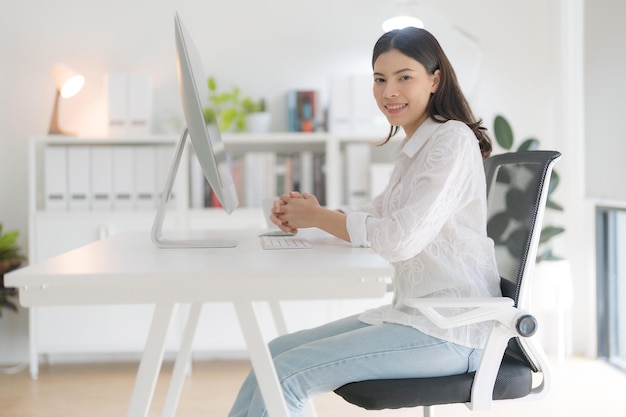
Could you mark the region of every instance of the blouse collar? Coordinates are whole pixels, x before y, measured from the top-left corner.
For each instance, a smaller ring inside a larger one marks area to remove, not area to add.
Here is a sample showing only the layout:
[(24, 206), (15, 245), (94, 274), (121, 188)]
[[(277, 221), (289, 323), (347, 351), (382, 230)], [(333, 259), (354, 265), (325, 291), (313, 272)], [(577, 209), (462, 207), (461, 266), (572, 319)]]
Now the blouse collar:
[(405, 143), (401, 150), (401, 152), (405, 154), (409, 157), (413, 157), (430, 137), (431, 137), (438, 128), (441, 127), (442, 123), (436, 121), (429, 117), (422, 124), (416, 131)]

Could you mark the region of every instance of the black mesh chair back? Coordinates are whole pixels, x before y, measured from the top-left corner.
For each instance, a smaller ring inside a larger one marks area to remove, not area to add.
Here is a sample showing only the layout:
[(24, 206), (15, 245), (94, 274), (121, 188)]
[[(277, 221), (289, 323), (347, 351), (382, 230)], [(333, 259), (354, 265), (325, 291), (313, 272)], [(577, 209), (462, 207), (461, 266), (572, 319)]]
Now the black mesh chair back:
[[(497, 263), (501, 279), (502, 296), (512, 298), (516, 307), (528, 309), (530, 278), (532, 273), (540, 237), (552, 166), (560, 157), (560, 153), (553, 151), (529, 151), (494, 155), (484, 162), (487, 182), (488, 214), (488, 234), (495, 242)], [(338, 388), (335, 392), (349, 402), (369, 410), (391, 409), (424, 406), (424, 416), (432, 415), (431, 406), (439, 404), (466, 403), (471, 409), (472, 387), (476, 372), (433, 378), (422, 378), (375, 380), (354, 382)], [(511, 399), (529, 396), (534, 391), (532, 374), (543, 371), (533, 354), (533, 349), (525, 338), (513, 337), (509, 341), (503, 358), (495, 358), (501, 362), (493, 391), (493, 400)]]
[[(552, 165), (560, 157), (560, 153), (552, 151), (528, 151), (495, 155), (484, 162), (487, 181), (488, 209), (488, 234), (494, 241), (496, 249), (496, 259), (499, 273), (501, 277), (501, 288), (503, 296), (513, 299), (516, 307), (528, 309), (530, 302), (529, 296), (531, 281), (530, 277), (534, 269), (543, 220), (543, 212), (546, 202)], [(524, 338), (515, 337), (510, 342), (506, 354), (523, 362), (534, 372), (538, 372), (538, 367), (526, 350)]]

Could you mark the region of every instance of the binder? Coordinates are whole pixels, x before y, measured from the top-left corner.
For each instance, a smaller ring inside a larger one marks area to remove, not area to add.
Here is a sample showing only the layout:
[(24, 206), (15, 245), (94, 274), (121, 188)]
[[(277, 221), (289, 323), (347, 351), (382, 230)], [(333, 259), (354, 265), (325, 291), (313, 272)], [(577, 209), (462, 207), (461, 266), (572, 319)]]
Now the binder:
[(354, 133), (352, 130), (353, 126), (352, 97), (352, 87), (351, 76), (348, 74), (332, 74), (330, 78), (329, 116), (329, 131), (338, 134)]
[(156, 199), (157, 191), (156, 180), (157, 176), (156, 161), (156, 146), (152, 145), (140, 145), (133, 147), (134, 167), (133, 175), (135, 183), (135, 194), (136, 198), (135, 205), (136, 209), (150, 209), (156, 207)]
[(268, 197), (272, 197), (277, 195), (276, 178), (277, 174), (277, 158), (275, 153), (269, 152), (249, 152), (244, 155), (245, 171), (245, 177), (244, 181), (245, 187), (245, 202), (248, 207), (260, 208), (262, 205), (262, 199)]
[(90, 146), (69, 146), (67, 149), (67, 164), (68, 170), (67, 174), (68, 182), (68, 208), (71, 210), (88, 210), (91, 208), (90, 160)]
[(91, 149), (91, 206), (93, 210), (109, 210), (113, 208), (113, 147), (105, 145), (103, 146), (92, 146)]
[(140, 136), (149, 134), (151, 122), (152, 108), (152, 82), (151, 78), (148, 74), (138, 73), (109, 73), (107, 76), (109, 124), (109, 135), (114, 137), (131, 136)]
[(117, 137), (126, 135), (127, 131), (127, 115), (128, 111), (127, 92), (127, 76), (123, 73), (109, 73), (107, 76), (108, 102), (108, 118), (109, 136)]
[(64, 146), (48, 146), (44, 148), (44, 178), (45, 210), (67, 210), (68, 197), (67, 194), (67, 148)]
[(113, 149), (113, 208), (117, 210), (133, 209), (135, 206), (135, 185), (133, 176), (134, 172), (133, 168), (134, 160), (133, 152), (134, 150), (132, 146), (115, 146)]
[(302, 151), (300, 154), (300, 166), (299, 168), (300, 172), (299, 191), (303, 193), (314, 193), (314, 183), (313, 152), (309, 151)]
[(346, 169), (346, 200), (348, 205), (355, 206), (366, 204), (369, 200), (369, 170), (371, 155), (371, 145), (362, 143), (347, 144), (345, 149)]
[(151, 78), (148, 74), (134, 73), (127, 74), (127, 95), (128, 108), (127, 121), (127, 134), (130, 136), (139, 136), (149, 134), (150, 128), (152, 108), (152, 86)]
[(372, 75), (365, 73), (352, 73), (350, 74), (332, 74), (330, 84), (329, 107), (329, 131), (336, 134), (365, 135), (385, 135), (389, 129), (389, 125), (386, 119), (380, 111), (372, 94)]

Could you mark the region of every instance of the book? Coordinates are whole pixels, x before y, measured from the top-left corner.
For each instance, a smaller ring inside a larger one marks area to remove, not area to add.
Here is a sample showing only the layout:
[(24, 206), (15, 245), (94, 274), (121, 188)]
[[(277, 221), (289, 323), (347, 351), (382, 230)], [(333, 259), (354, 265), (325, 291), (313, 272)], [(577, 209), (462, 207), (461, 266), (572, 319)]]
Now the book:
[(317, 122), (321, 115), (320, 109), (320, 105), (317, 91), (311, 90), (291, 90), (287, 94), (288, 127), (290, 131), (301, 132), (312, 132), (316, 130)]

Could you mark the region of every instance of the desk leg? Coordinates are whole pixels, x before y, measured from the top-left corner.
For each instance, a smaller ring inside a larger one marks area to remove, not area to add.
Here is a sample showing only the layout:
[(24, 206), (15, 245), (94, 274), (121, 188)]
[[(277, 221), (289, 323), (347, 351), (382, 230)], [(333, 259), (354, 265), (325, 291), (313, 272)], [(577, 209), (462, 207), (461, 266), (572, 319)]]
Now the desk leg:
[(156, 304), (152, 322), (137, 375), (127, 415), (129, 417), (147, 417), (162, 362), (164, 353), (166, 336), (173, 316), (175, 304), (171, 303), (164, 304)]
[[(270, 310), (271, 310), (275, 325), (279, 335), (287, 334), (288, 331), (285, 318), (280, 305), (279, 301), (273, 300), (275, 301), (269, 301)], [(313, 400), (311, 398), (304, 407), (303, 414), (304, 417), (316, 417), (317, 414)]]
[(285, 319), (281, 309), (280, 302), (275, 300), (273, 301), (269, 301), (269, 305), (278, 334), (281, 335), (287, 334), (288, 331)]
[(163, 417), (173, 417), (177, 409), (183, 387), (185, 372), (191, 352), (192, 345), (203, 304), (201, 303), (193, 303), (190, 309), (182, 340), (176, 360), (162, 414)]
[(30, 307), (29, 312), (29, 368), (32, 380), (38, 379), (39, 365), (39, 356), (38, 347), (39, 343), (38, 336), (38, 319), (39, 309), (36, 307)]
[(262, 335), (259, 324), (257, 315), (254, 309), (253, 302), (249, 301), (234, 302), (234, 304), (243, 333), (260, 390), (270, 417), (288, 417), (287, 409), (274, 366), (268, 347)]

